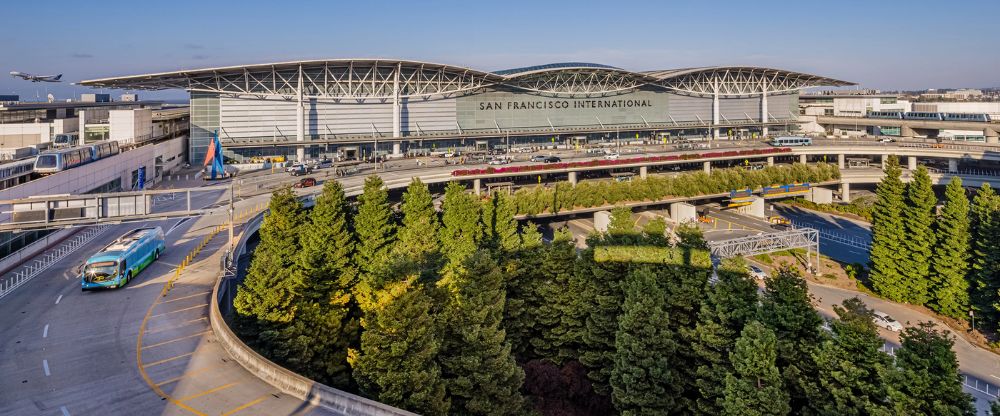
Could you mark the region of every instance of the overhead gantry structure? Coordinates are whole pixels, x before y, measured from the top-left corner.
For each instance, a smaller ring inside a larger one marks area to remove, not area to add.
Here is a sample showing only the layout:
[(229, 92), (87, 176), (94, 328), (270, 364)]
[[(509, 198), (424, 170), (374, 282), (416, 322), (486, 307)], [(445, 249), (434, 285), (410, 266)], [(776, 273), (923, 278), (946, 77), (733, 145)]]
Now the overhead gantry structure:
[(543, 65), (491, 72), (459, 66), (407, 60), (377, 59), (328, 59), (231, 66), (116, 77), (81, 81), (80, 85), (93, 87), (149, 90), (180, 89), (231, 96), (274, 98), (298, 101), (296, 140), (305, 141), (304, 102), (311, 99), (393, 103), (393, 137), (401, 137), (401, 99), (426, 99), (473, 94), (492, 88), (506, 88), (547, 96), (596, 97), (616, 95), (642, 89), (665, 90), (680, 94), (713, 98), (713, 135), (718, 138), (720, 121), (719, 98), (760, 97), (761, 121), (765, 128), (770, 116), (767, 110), (767, 95), (791, 93), (809, 87), (855, 85), (850, 82), (792, 71), (748, 66), (723, 66), (640, 72), (635, 72), (606, 65), (574, 62)]

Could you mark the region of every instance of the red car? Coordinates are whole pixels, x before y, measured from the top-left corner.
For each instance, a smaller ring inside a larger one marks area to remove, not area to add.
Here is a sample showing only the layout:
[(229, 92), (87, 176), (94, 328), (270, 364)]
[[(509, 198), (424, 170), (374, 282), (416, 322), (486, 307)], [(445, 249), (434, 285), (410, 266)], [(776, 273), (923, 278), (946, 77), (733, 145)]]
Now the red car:
[(317, 183), (316, 179), (311, 177), (307, 177), (301, 179), (293, 185), (293, 188), (305, 188), (315, 186)]

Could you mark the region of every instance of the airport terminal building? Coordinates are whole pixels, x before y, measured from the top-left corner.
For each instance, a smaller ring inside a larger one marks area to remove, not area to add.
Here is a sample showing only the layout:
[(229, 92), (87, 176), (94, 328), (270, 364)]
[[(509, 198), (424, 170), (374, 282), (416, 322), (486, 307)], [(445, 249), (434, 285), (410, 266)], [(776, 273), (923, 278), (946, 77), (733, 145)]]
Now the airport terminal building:
[(287, 156), (300, 159), (335, 153), (351, 159), (375, 152), (396, 156), (458, 146), (486, 149), (529, 145), (533, 143), (575, 143), (622, 139), (656, 141), (679, 136), (743, 136), (795, 129), (798, 117), (798, 92), (807, 87), (854, 85), (849, 82), (792, 71), (755, 67), (710, 67), (638, 72), (593, 63), (559, 63), (491, 72), (450, 65), (401, 60), (377, 59), (331, 59), (221, 67), (89, 80), (80, 83), (92, 87), (138, 89), (185, 89), (191, 93), (190, 161), (202, 161), (212, 135), (217, 131), (228, 156), (238, 161), (254, 156)]

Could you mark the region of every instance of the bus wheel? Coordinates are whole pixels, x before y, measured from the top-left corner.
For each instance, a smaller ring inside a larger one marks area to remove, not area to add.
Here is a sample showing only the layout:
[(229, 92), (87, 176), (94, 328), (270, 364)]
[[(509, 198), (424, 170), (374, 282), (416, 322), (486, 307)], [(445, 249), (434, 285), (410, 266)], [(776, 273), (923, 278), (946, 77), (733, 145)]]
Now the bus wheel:
[(159, 249), (155, 249), (154, 251), (154, 255), (153, 257), (154, 261), (158, 259), (159, 253)]
[(129, 271), (126, 276), (125, 281), (122, 286), (123, 286), (131, 281), (132, 277), (132, 275), (131, 271)]

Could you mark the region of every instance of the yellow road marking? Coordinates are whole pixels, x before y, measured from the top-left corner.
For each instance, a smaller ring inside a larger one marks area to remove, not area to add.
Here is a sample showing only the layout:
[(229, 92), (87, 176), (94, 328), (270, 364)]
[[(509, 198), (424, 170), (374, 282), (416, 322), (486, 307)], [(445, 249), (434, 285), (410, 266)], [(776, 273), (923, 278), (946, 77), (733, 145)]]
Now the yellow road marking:
[(221, 414), (221, 416), (230, 416), (242, 410), (257, 404), (272, 396), (269, 394), (265, 395), (260, 397), (256, 399), (246, 403), (233, 409)]
[(147, 349), (168, 344), (179, 341), (203, 335), (211, 331), (209, 329), (204, 331), (182, 337), (154, 344), (148, 345), (143, 347), (143, 349)]
[(161, 386), (175, 382), (187, 377), (193, 376), (204, 372), (210, 370), (216, 369), (220, 367), (219, 365), (212, 365), (210, 366), (202, 367), (198, 369), (184, 372), (182, 375), (160, 382), (155, 385)]
[(203, 307), (208, 306), (208, 303), (204, 303), (206, 304), (202, 304), (189, 307), (181, 309), (168, 312), (161, 313), (154, 315), (150, 316), (150, 318), (160, 317), (166, 315), (185, 311), (199, 308)]
[(211, 291), (205, 291), (207, 292), (202, 292), (190, 295), (172, 299), (165, 301), (159, 303), (163, 304), (172, 302), (198, 296), (202, 296), (206, 295), (211, 294)]
[(188, 353), (161, 360), (148, 363), (142, 363), (141, 366), (144, 367), (149, 367), (154, 366), (175, 360), (189, 356), (193, 355), (193, 352)]
[(211, 389), (203, 391), (197, 394), (178, 399), (179, 402), (184, 402), (190, 400), (210, 394), (221, 390), (226, 389), (239, 384), (239, 382), (235, 382), (224, 385)]
[(151, 331), (148, 331), (144, 334), (148, 335), (152, 334), (166, 331), (170, 330), (183, 328), (183, 327), (195, 322), (204, 321), (208, 319), (207, 317), (200, 317), (195, 319), (194, 319), (183, 322), (181, 324), (174, 326), (170, 326)]

